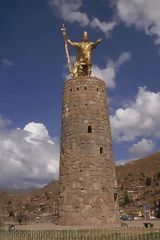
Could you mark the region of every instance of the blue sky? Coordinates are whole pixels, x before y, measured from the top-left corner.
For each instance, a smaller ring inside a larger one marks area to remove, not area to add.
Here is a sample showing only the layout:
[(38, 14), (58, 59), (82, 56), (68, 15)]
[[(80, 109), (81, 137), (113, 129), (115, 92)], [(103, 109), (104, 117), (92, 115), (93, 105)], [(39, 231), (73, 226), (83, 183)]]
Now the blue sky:
[[(160, 112), (159, 108), (160, 100), (160, 73), (159, 69), (160, 57), (160, 0), (114, 0), (110, 1), (104, 0), (67, 0), (29, 0), (25, 1), (19, 0), (1, 0), (0, 7), (0, 124), (0, 187), (17, 187), (39, 186), (58, 176), (58, 163), (61, 110), (61, 100), (64, 80), (67, 73), (64, 43), (60, 30), (62, 23), (65, 23), (69, 36), (72, 40), (79, 41), (84, 30), (88, 31), (92, 42), (103, 36), (103, 43), (98, 46), (94, 53), (93, 68), (93, 74), (104, 79), (108, 93), (114, 150), (115, 161), (126, 161), (147, 155), (159, 151), (160, 133)], [(75, 55), (74, 50), (70, 48), (70, 55)]]

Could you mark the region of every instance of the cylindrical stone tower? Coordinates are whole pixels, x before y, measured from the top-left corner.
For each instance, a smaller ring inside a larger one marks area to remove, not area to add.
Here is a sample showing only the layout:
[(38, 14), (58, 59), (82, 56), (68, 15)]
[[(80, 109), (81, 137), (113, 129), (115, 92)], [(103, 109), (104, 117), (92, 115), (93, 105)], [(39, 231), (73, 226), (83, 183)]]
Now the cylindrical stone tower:
[(114, 223), (117, 219), (118, 212), (117, 199), (117, 184), (113, 159), (111, 137), (107, 99), (105, 85), (104, 81), (95, 77), (85, 76), (81, 77), (75, 77), (65, 81), (64, 86), (62, 116), (61, 145), (60, 162), (60, 173), (59, 177), (60, 187), (59, 216), (59, 225), (103, 225), (109, 223)]

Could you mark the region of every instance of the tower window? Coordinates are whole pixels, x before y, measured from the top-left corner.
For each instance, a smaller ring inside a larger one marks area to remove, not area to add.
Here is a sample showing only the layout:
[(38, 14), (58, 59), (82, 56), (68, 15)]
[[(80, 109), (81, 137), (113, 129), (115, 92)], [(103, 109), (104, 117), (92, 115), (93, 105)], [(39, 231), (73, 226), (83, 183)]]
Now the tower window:
[(88, 104), (85, 104), (86, 107)]
[(117, 193), (114, 193), (114, 202), (116, 202), (117, 198)]
[(88, 126), (88, 133), (92, 133), (92, 126)]
[(99, 88), (97, 88), (97, 91), (99, 91)]
[(88, 89), (86, 88), (88, 87), (84, 87), (84, 90)]
[(100, 154), (103, 154), (103, 147), (100, 147)]
[(69, 90), (72, 92), (72, 89)]
[(79, 87), (77, 87), (77, 90), (79, 90)]

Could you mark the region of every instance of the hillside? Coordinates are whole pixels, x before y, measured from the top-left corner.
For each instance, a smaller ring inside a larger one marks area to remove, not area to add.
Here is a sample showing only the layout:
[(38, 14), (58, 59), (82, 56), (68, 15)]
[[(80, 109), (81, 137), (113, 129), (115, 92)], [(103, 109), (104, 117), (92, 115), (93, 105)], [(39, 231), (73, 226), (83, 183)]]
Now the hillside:
[(121, 165), (117, 166), (117, 173), (118, 177), (122, 177), (128, 175), (128, 173), (135, 175), (140, 174), (142, 172), (149, 176), (153, 176), (155, 172), (160, 171), (160, 152), (157, 153), (150, 156), (146, 157), (136, 160), (130, 162), (125, 164), (126, 165)]
[[(118, 183), (119, 200), (120, 208), (125, 210), (128, 212), (135, 212), (141, 209), (143, 205), (147, 204), (154, 208), (154, 204), (155, 200), (160, 199), (160, 152), (144, 158), (138, 160), (132, 161), (123, 165), (116, 166), (116, 170)], [(37, 189), (30, 192), (22, 193), (9, 193), (2, 191), (0, 193), (0, 216), (4, 216), (7, 220), (9, 214), (11, 218), (20, 215), (29, 220), (35, 221), (37, 215), (45, 221), (47, 217), (48, 221), (50, 215), (52, 219), (57, 215), (58, 203), (58, 192), (59, 194), (58, 182), (53, 181), (46, 186), (40, 189)]]
[(143, 206), (147, 204), (148, 205), (152, 208), (154, 209), (155, 207), (155, 201), (157, 201), (160, 197), (160, 152), (157, 153), (152, 155), (141, 159), (129, 162), (124, 165), (116, 166), (117, 177), (119, 193), (119, 200), (120, 208), (140, 209)]

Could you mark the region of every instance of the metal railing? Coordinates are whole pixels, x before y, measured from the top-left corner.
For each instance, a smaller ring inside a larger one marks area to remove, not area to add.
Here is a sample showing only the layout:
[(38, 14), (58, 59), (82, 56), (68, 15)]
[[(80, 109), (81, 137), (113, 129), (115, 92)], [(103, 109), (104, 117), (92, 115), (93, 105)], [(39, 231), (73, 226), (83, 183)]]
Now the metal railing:
[(114, 230), (102, 229), (78, 229), (56, 230), (5, 230), (0, 230), (0, 240), (160, 240), (160, 229), (155, 229), (133, 228), (129, 228), (127, 229), (118, 229)]

